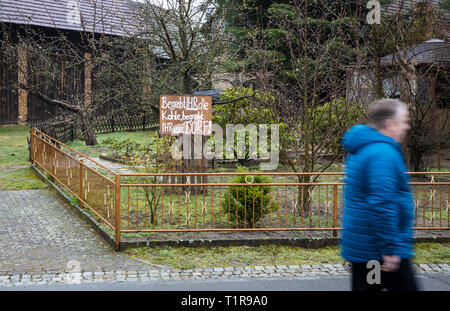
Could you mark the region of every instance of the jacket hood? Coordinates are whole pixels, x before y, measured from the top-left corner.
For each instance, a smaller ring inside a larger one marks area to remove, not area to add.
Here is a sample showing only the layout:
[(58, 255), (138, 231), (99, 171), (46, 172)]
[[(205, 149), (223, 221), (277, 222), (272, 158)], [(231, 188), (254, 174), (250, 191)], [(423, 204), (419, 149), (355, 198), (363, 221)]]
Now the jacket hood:
[(374, 128), (366, 125), (355, 125), (345, 133), (342, 139), (342, 144), (345, 150), (350, 153), (354, 153), (361, 148), (369, 144), (381, 142), (388, 143), (392, 145), (401, 152), (401, 145), (399, 144), (392, 138), (384, 135)]

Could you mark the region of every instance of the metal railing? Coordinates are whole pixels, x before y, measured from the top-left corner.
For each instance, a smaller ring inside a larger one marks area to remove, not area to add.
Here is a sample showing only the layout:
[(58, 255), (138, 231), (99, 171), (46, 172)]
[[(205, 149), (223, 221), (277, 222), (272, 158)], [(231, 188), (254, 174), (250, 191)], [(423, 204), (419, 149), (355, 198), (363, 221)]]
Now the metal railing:
[[(337, 236), (343, 211), (344, 193), (343, 173), (248, 172), (232, 173), (183, 173), (131, 174), (117, 173), (36, 129), (32, 129), (31, 140), (31, 160), (65, 188), (109, 227), (114, 230), (116, 246), (120, 245), (121, 234), (149, 232), (237, 231), (296, 231), (303, 230), (330, 231)], [(411, 172), (412, 179), (411, 186), (414, 194), (415, 214), (415, 230), (434, 230), (449, 229), (450, 225), (448, 209), (449, 201), (450, 172)]]

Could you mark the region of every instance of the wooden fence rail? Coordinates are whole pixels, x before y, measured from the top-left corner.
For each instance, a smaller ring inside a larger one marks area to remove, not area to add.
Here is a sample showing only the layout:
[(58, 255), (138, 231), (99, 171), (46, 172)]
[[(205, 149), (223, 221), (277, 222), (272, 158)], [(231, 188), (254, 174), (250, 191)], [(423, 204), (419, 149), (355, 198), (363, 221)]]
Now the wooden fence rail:
[[(159, 127), (159, 120), (149, 115), (143, 115), (139, 116), (124, 116), (98, 117), (94, 119), (93, 126), (95, 133), (103, 133), (136, 130), (142, 130), (155, 129)], [(61, 142), (66, 142), (75, 140), (83, 135), (83, 126), (79, 120), (70, 121), (62, 120), (47, 120), (49, 121), (30, 123), (31, 126), (36, 128), (55, 139)]]

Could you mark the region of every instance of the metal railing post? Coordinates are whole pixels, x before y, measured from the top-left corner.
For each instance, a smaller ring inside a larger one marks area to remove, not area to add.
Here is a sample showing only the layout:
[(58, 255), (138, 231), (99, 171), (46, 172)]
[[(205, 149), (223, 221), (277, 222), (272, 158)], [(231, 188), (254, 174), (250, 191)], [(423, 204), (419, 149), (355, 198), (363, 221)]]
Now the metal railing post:
[[(338, 206), (337, 202), (338, 198), (338, 194), (337, 185), (334, 185), (333, 190), (333, 228), (337, 228), (337, 206)], [(333, 237), (337, 237), (337, 229), (333, 230)]]
[(80, 178), (79, 191), (79, 196), (82, 201), (83, 197), (83, 168), (84, 164), (82, 158), (79, 163), (80, 163), (79, 178)]
[(56, 156), (57, 158), (56, 143), (54, 147), (52, 144), (53, 155), (52, 160), (52, 172), (54, 176), (55, 178), (57, 174), (56, 173)]
[(116, 173), (115, 178), (115, 238), (116, 250), (120, 252), (120, 240), (121, 222), (120, 207), (121, 197), (120, 193), (121, 187), (121, 175)]

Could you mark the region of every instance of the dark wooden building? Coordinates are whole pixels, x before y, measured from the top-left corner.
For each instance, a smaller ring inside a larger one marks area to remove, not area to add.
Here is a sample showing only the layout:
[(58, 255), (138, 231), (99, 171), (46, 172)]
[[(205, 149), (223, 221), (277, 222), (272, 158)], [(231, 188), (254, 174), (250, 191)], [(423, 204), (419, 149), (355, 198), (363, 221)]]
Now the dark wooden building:
[[(36, 86), (45, 94), (54, 99), (70, 102), (74, 100), (81, 101), (86, 105), (90, 105), (92, 100), (91, 95), (95, 87), (92, 75), (92, 69), (89, 61), (91, 53), (82, 42), (85, 35), (120, 37), (126, 36), (132, 32), (131, 24), (134, 0), (0, 0), (0, 44), (8, 42), (17, 48), (6, 57), (3, 48), (0, 52), (0, 124), (23, 124), (46, 120), (62, 114), (62, 110), (54, 105), (50, 105), (21, 86), (32, 84)], [(31, 32), (47, 41), (58, 36), (63, 36), (78, 49), (81, 61), (79, 66), (67, 66), (64, 53), (52, 55), (51, 61), (54, 66), (59, 66), (60, 72), (57, 76), (42, 77), (38, 71), (30, 70), (31, 56), (25, 45), (21, 45), (21, 38), (29, 36)]]
[[(411, 69), (417, 77), (410, 77), (416, 84), (417, 93), (424, 100), (437, 101), (442, 108), (448, 109), (448, 80), (450, 65), (450, 13), (440, 8), (440, 0), (396, 0), (381, 7), (383, 16), (393, 16), (397, 14), (416, 14), (420, 17), (424, 17), (423, 34), (425, 39), (422, 43), (408, 47), (401, 53), (396, 53), (382, 57), (380, 61), (383, 95), (387, 97), (404, 97), (406, 92), (405, 86), (401, 82), (402, 73), (399, 66), (402, 59), (412, 66)], [(366, 68), (359, 68), (356, 72), (352, 67), (348, 69), (346, 98), (360, 104), (367, 104), (377, 97), (375, 70), (376, 63), (372, 61)], [(435, 39), (433, 32), (439, 32), (442, 39)]]
[[(380, 63), (382, 69), (383, 79), (383, 89), (385, 97), (394, 98), (401, 98), (403, 93), (405, 93), (407, 88), (412, 88), (412, 85), (403, 85), (402, 80), (406, 76), (400, 72), (400, 56), (403, 56), (409, 64), (414, 67), (416, 88), (416, 92), (421, 100), (427, 100), (436, 101), (443, 108), (449, 109), (450, 97), (449, 89), (450, 63), (450, 43), (443, 40), (436, 39), (432, 39), (425, 42), (410, 47), (405, 51), (405, 55), (398, 53), (387, 55), (381, 58)], [(362, 104), (367, 104), (376, 98), (376, 77), (373, 68), (363, 68), (357, 71), (353, 71), (347, 78), (347, 99)]]

